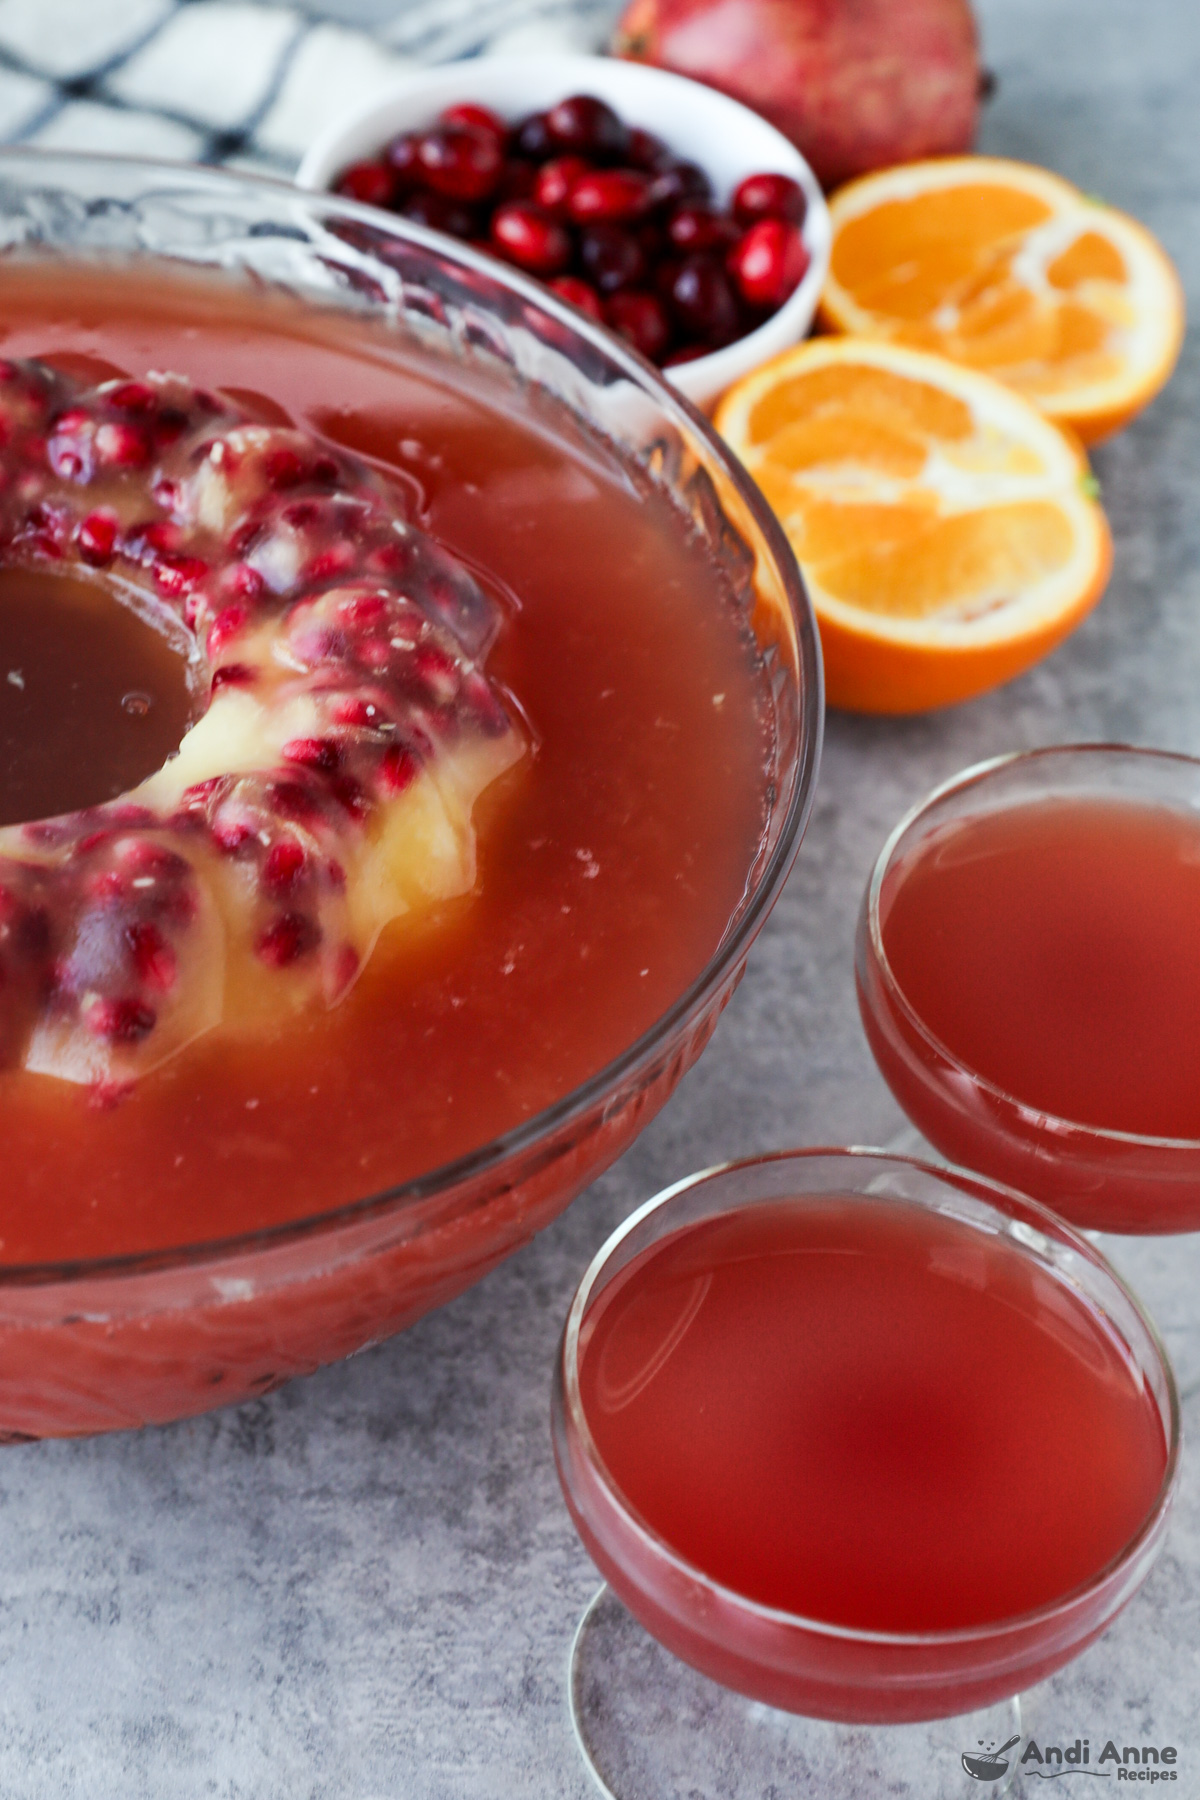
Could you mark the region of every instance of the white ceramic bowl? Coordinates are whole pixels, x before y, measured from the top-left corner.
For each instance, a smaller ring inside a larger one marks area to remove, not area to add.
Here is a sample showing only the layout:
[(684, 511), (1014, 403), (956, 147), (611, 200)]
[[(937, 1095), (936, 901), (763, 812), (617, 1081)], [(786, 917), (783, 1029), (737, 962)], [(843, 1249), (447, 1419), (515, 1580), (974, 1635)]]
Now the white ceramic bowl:
[(591, 93), (611, 104), (626, 123), (654, 131), (679, 155), (700, 165), (710, 177), (718, 201), (726, 202), (741, 179), (761, 170), (788, 175), (802, 185), (808, 201), (802, 235), (811, 260), (802, 282), (779, 311), (752, 333), (711, 354), (663, 371), (674, 386), (699, 405), (707, 405), (743, 374), (800, 340), (809, 330), (828, 268), (831, 238), (829, 215), (818, 181), (796, 148), (760, 116), (709, 87), (655, 68), (610, 58), (563, 54), (475, 59), (412, 72), (370, 103), (345, 114), (322, 133), (303, 159), (296, 181), (303, 187), (327, 191), (350, 164), (372, 156), (396, 133), (431, 125), (444, 107), (457, 102), (478, 101), (512, 121), (575, 93)]

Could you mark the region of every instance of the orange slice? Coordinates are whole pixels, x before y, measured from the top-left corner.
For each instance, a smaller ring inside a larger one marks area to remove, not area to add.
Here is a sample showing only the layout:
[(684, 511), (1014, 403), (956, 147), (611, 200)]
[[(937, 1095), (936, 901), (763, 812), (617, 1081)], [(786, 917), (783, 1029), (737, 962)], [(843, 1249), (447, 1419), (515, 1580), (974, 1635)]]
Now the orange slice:
[(939, 357), (881, 341), (828, 337), (806, 342), (755, 370), (727, 392), (716, 411), (716, 426), (749, 470), (780, 520), (801, 565), (819, 621), (830, 703), (871, 712), (912, 712), (961, 701), (1009, 679), (1049, 653), (1099, 599), (1110, 569), (1112, 541), (1080, 446), (1012, 388)]
[(1184, 324), (1183, 294), (1173, 266), (1153, 236), (1129, 216), (1088, 197), (1068, 182), (1032, 165), (983, 157), (959, 157), (905, 164), (856, 180), (839, 190), (830, 203), (834, 235), (830, 271), (821, 302), (822, 319), (835, 330), (930, 350), (991, 374), (1022, 391), (1048, 415), (1092, 443), (1118, 429), (1151, 400), (1169, 377), (1181, 346)]

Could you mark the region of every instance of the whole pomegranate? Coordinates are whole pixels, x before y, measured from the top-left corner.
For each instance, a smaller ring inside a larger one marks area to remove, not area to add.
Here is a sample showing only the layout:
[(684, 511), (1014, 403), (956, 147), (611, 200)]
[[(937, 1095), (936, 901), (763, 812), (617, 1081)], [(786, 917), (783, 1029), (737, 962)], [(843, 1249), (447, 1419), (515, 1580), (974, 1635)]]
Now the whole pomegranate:
[(982, 85), (977, 34), (969, 0), (630, 0), (615, 33), (613, 48), (618, 55), (664, 67), (716, 87), (766, 117), (801, 150), (826, 188), (887, 164), (967, 150), (973, 142)]

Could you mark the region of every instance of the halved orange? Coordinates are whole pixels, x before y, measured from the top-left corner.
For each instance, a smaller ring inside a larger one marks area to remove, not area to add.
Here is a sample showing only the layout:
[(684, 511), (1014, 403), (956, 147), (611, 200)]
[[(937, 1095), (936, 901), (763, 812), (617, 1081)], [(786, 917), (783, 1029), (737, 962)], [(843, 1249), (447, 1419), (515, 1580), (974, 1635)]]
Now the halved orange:
[(1045, 170), (1015, 161), (967, 156), (900, 165), (849, 183), (830, 200), (833, 240), (830, 271), (820, 305), (823, 322), (834, 330), (930, 350), (993, 375), (1023, 392), (1051, 417), (1092, 443), (1118, 429), (1154, 397), (1173, 370), (1184, 332), (1184, 302), (1176, 271), (1156, 239), (1140, 224)]
[(1111, 564), (1111, 539), (1084, 456), (1076, 441), (1050, 422), (1022, 395), (985, 375), (924, 352), (873, 340), (827, 337), (802, 344), (753, 371), (726, 393), (716, 410), (716, 426), (749, 470), (780, 520), (802, 567), (819, 621), (830, 704), (871, 712), (912, 712), (961, 701), (1011, 678), (1044, 656), (1073, 629), (1101, 596)]

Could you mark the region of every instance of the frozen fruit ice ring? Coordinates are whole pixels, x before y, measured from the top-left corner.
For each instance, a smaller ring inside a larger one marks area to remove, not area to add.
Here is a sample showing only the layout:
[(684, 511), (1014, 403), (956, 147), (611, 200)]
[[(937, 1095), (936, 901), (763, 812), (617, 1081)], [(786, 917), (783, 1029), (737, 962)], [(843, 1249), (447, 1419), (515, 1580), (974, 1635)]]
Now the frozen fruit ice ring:
[(229, 400), (167, 373), (87, 387), (36, 361), (0, 362), (0, 557), (10, 563), (92, 570), (122, 598), (182, 626), (207, 706), (172, 758), (133, 791), (104, 806), (0, 830), (0, 1062), (115, 1093), (208, 1030), (271, 1031), (295, 1009), (336, 1002), (348, 990), (391, 920), (472, 888), (475, 877), (474, 801), (527, 751), (527, 739), (483, 666), (502, 614), (471, 574), (407, 516), (402, 495), (366, 464), (298, 429), (256, 423)]

